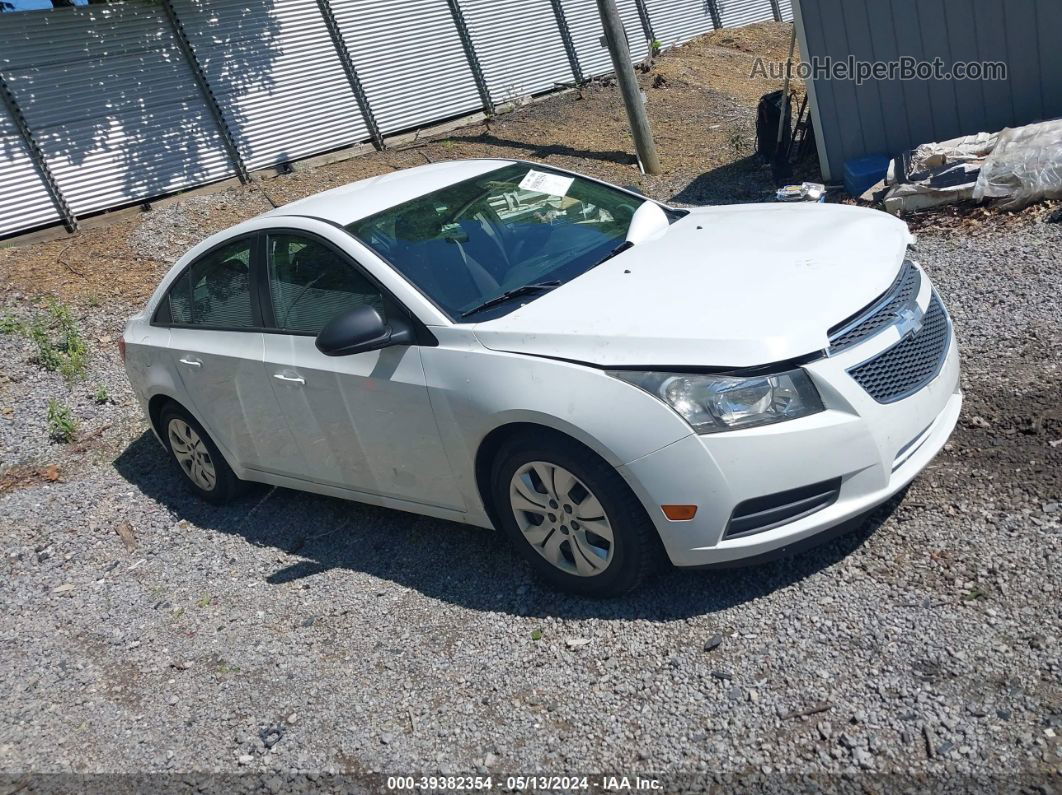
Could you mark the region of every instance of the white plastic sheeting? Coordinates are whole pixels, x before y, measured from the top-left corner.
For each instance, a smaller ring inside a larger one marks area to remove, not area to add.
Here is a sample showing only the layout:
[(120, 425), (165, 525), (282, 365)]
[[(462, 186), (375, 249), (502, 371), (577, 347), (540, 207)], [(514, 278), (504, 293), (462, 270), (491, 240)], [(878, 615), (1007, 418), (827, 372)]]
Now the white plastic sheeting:
[(234, 136), (238, 148), (248, 168), (264, 167), (368, 140), (367, 127), (334, 46), (316, 0), (260, 0), (251, 4), (243, 0), (175, 0), (174, 6)]
[[(3, 14), (3, 45), (0, 49), (0, 68), (72, 212), (76, 215), (112, 207), (226, 177), (234, 172), (224, 153), (217, 127), (204, 105), (199, 90), (159, 8), (137, 2), (64, 9), (62, 13)], [(27, 172), (14, 189), (43, 213), (40, 191)], [(27, 223), (0, 213), (0, 232)]]
[(982, 166), (972, 197), (977, 201), (988, 199), (999, 200), (999, 206), (1005, 209), (1018, 209), (1040, 200), (1062, 198), (1062, 120), (1055, 120), (1015, 128), (1006, 128), (999, 133), (994, 147)]
[(882, 198), (886, 211), (895, 213), (921, 210), (937, 206), (967, 201), (981, 202), (988, 201), (1003, 209), (1019, 209), (1037, 201), (1062, 198), (1062, 119), (1006, 129), (996, 133), (983, 132), (946, 141), (923, 144), (891, 162), (886, 179), (866, 192), (862, 198), (872, 201)]
[(392, 5), (374, 0), (331, 0), (331, 5), (378, 125), (384, 134), (414, 127), (479, 109), (482, 103), (457, 30), (446, 0), (405, 0), (401, 15), (396, 15)]

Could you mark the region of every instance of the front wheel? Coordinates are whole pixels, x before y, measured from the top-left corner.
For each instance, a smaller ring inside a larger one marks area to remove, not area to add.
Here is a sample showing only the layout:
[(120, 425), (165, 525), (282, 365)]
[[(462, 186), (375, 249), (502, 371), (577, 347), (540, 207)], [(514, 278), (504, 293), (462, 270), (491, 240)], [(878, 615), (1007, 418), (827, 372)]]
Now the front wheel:
[(637, 587), (659, 559), (657, 534), (643, 507), (615, 469), (583, 446), (562, 437), (547, 436), (539, 440), (519, 438), (504, 447), (495, 461), (492, 484), (494, 503), (506, 534), (540, 577), (558, 588), (581, 595), (610, 596), (625, 593)]

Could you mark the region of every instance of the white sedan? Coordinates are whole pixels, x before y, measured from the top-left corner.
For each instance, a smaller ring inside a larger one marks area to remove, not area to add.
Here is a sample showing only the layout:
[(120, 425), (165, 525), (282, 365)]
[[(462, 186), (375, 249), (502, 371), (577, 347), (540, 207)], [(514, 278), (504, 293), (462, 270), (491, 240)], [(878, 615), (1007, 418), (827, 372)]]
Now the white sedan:
[(541, 576), (560, 587), (584, 594), (617, 594), (633, 588), (664, 557), (679, 566), (725, 565), (789, 551), (844, 526), (901, 490), (944, 445), (960, 414), (959, 364), (949, 316), (923, 270), (907, 256), (911, 237), (903, 223), (881, 212), (834, 205), (748, 205), (678, 210), (609, 184), (541, 165), (499, 159), (436, 163), (363, 181), (297, 201), (214, 235), (178, 260), (142, 312), (129, 320), (122, 342), (127, 372), (152, 427), (196, 493), (213, 502), (231, 499), (245, 480), (283, 486), (503, 530)]

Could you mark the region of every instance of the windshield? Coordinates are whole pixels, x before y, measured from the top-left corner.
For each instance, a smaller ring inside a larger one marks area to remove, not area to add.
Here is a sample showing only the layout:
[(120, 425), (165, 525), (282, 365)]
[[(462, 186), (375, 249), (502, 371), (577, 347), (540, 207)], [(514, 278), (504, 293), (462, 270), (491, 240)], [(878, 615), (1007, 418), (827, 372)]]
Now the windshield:
[[(504, 314), (547, 291), (518, 289), (529, 284), (564, 284), (599, 263), (624, 242), (633, 214), (645, 200), (603, 184), (538, 166), (516, 163), (447, 187), (350, 224), (346, 229), (388, 261), (456, 321), (477, 322)], [(515, 290), (511, 299), (493, 300)]]

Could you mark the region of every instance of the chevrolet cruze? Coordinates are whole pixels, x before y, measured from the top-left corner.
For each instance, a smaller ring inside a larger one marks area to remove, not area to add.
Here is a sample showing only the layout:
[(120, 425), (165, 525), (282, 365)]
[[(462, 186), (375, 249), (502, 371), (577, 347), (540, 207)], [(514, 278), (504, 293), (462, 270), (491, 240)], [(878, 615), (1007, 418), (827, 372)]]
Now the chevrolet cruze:
[(194, 491), (211, 502), (231, 499), (246, 480), (289, 487), (502, 530), (547, 581), (580, 594), (617, 594), (635, 587), (659, 558), (680, 566), (724, 565), (784, 552), (846, 525), (901, 490), (945, 444), (961, 409), (958, 355), (948, 313), (925, 273), (908, 255), (912, 240), (903, 222), (877, 211), (832, 205), (752, 205), (675, 209), (606, 183), (537, 164), (495, 159), (432, 164), (354, 183), (279, 208), (204, 240), (175, 264), (142, 312), (129, 320), (122, 341), (127, 372), (152, 427)]

